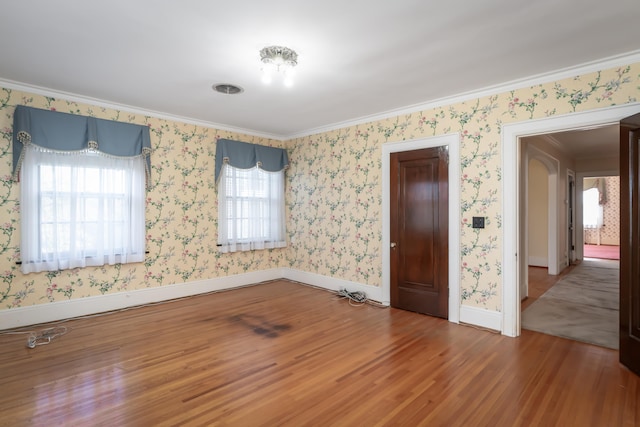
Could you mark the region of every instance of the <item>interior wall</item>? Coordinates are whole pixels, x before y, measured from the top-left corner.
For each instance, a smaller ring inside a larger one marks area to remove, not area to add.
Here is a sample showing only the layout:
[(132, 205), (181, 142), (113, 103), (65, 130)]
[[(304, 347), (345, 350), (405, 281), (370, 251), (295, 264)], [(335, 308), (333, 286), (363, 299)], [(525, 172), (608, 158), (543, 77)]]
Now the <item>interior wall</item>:
[[(568, 171), (575, 171), (575, 160), (560, 148), (551, 135), (539, 135), (522, 138), (522, 148), (525, 152), (530, 147), (543, 153), (556, 161), (558, 170), (557, 174), (556, 189), (557, 201), (556, 224), (547, 223), (547, 227), (552, 227), (556, 230), (557, 236), (558, 273), (570, 264), (568, 246), (568, 223), (568, 186), (567, 177)], [(548, 228), (544, 228), (533, 219), (533, 227), (531, 227), (531, 216), (520, 220), (525, 222), (528, 229), (528, 240), (544, 238), (548, 240), (549, 232)], [(528, 181), (527, 192), (548, 191), (547, 180), (541, 182), (537, 181)], [(521, 276), (526, 278), (526, 271), (522, 271)], [(527, 193), (521, 189), (521, 194)], [(545, 206), (548, 208), (548, 198)], [(548, 175), (548, 170), (545, 166), (545, 170)]]
[(576, 173), (584, 173), (588, 174), (593, 171), (611, 171), (615, 173), (615, 174), (619, 174), (619, 168), (620, 168), (618, 156), (609, 157), (578, 159), (576, 161)]
[[(214, 158), (217, 138), (228, 138), (267, 145), (283, 147), (285, 142), (209, 128), (63, 100), (15, 90), (0, 88), (0, 267), (0, 309), (10, 309), (137, 290), (145, 290), (207, 279), (240, 274), (250, 271), (285, 265), (285, 250), (256, 251), (222, 255), (216, 249), (217, 209), (214, 170)], [(80, 268), (55, 272), (22, 274), (16, 262), (20, 259), (20, 226), (19, 205), (20, 183), (12, 181), (12, 136), (13, 114), (16, 104), (133, 123), (149, 126), (153, 152), (151, 156), (151, 187), (147, 192), (146, 206), (147, 254), (145, 262), (112, 266)]]
[(549, 241), (548, 237), (549, 221), (548, 215), (549, 203), (548, 179), (549, 175), (546, 168), (539, 160), (530, 159), (528, 169), (528, 201), (527, 205), (528, 209), (527, 215), (528, 237), (528, 260), (530, 266), (548, 267), (548, 245)]
[[(459, 132), (461, 136), (460, 186), (461, 190), (461, 247), (449, 250), (459, 250), (462, 268), (460, 288), (461, 305), (496, 312), (501, 310), (502, 260), (502, 223), (503, 203), (514, 203), (512, 194), (501, 194), (502, 155), (500, 130), (504, 124), (519, 122), (633, 102), (638, 96), (639, 66), (634, 66), (611, 69), (447, 105), (436, 106), (425, 110), (294, 139), (288, 143), (292, 153), (294, 178), (292, 182), (291, 231), (294, 237), (287, 256), (291, 266), (323, 275), (337, 275), (343, 278), (376, 286), (381, 285), (381, 203), (379, 197), (381, 186), (380, 152), (383, 144)], [(472, 216), (485, 216), (485, 229), (471, 229)], [(566, 185), (566, 171), (561, 170), (558, 175), (561, 187)], [(565, 265), (569, 262), (564, 240), (561, 252)], [(564, 187), (558, 197), (567, 197)], [(566, 225), (566, 219), (559, 212), (558, 216)], [(322, 190), (318, 192), (309, 191), (316, 186)]]
[(605, 189), (607, 197), (606, 202), (603, 206), (603, 226), (600, 230), (588, 229), (584, 229), (584, 244), (595, 244), (599, 241), (596, 233), (600, 233), (600, 244), (605, 245), (613, 245), (618, 246), (620, 243), (620, 176), (610, 176), (608, 177), (599, 177), (605, 181)]
[[(277, 267), (285, 267), (380, 288), (382, 277), (381, 240), (381, 144), (460, 132), (460, 163), (460, 178), (461, 210), (460, 225), (461, 245), (450, 250), (459, 252), (461, 267), (460, 288), (461, 304), (485, 312), (499, 312), (502, 308), (502, 216), (504, 203), (514, 203), (510, 194), (501, 194), (502, 180), (501, 125), (634, 102), (640, 94), (640, 64), (632, 64), (460, 102), (281, 142), (48, 97), (9, 89), (0, 89), (0, 218), (0, 306), (5, 309), (115, 293), (133, 289), (150, 289)], [(11, 181), (11, 130), (13, 110), (17, 104), (149, 125), (152, 131), (152, 186), (147, 199), (147, 238), (150, 253), (145, 263), (37, 274), (22, 275), (15, 263), (19, 258), (19, 185)], [(215, 249), (217, 212), (213, 173), (215, 140), (220, 137), (289, 148), (291, 163), (287, 176), (287, 195), (289, 248), (221, 255)], [(472, 216), (485, 216), (485, 229), (471, 229)]]

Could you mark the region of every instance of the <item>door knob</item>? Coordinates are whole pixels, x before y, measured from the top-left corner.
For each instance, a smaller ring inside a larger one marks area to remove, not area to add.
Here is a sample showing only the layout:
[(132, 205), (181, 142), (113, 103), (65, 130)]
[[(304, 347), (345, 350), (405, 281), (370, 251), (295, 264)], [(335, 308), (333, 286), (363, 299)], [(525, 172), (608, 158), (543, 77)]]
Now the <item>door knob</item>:
[(392, 249), (396, 247), (396, 242), (392, 242), (391, 241), (390, 246)]

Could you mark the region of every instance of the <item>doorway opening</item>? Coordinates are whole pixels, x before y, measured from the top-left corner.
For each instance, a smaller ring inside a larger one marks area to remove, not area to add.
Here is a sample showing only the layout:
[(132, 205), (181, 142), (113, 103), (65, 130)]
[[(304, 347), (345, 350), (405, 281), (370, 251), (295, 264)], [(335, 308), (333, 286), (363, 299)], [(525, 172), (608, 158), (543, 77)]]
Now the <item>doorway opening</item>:
[[(503, 299), (502, 334), (509, 336), (519, 336), (521, 329), (521, 288), (526, 264), (525, 253), (524, 223), (521, 203), (523, 191), (521, 175), (523, 152), (521, 139), (530, 136), (560, 132), (593, 129), (611, 125), (617, 125), (620, 120), (637, 112), (638, 104), (631, 105), (617, 106), (559, 117), (553, 117), (541, 120), (505, 125), (502, 132), (503, 155), (503, 195), (516, 195), (514, 202), (504, 202), (504, 213), (503, 280)], [(580, 253), (575, 254), (578, 258), (582, 258), (581, 240), (580, 233), (576, 233), (576, 248)], [(576, 222), (580, 222), (581, 214), (578, 210), (580, 204), (576, 203)]]
[[(574, 260), (572, 213), (573, 199), (573, 171), (577, 170), (580, 176), (588, 174), (593, 166), (617, 168), (619, 164), (619, 125), (611, 125), (592, 129), (567, 131), (521, 138), (520, 144), (523, 155), (521, 179), (523, 183), (522, 203), (525, 207), (521, 219), (524, 223), (523, 232), (525, 242), (523, 246), (525, 261), (521, 284), (521, 308), (522, 328), (614, 349), (618, 349), (619, 333), (619, 265), (597, 263), (587, 258)], [(604, 237), (603, 205), (614, 206), (606, 201), (609, 195), (610, 202), (619, 201), (620, 187), (604, 179), (584, 178), (584, 190), (578, 200), (584, 215), (577, 228), (586, 241), (590, 232), (599, 232)], [(608, 242), (618, 235), (613, 228), (619, 228), (619, 206), (613, 212), (607, 208)], [(595, 195), (594, 205), (589, 209), (589, 197)]]
[(620, 260), (620, 175), (599, 175), (597, 176), (584, 176), (582, 180), (583, 238), (583, 252), (584, 258), (607, 260)]

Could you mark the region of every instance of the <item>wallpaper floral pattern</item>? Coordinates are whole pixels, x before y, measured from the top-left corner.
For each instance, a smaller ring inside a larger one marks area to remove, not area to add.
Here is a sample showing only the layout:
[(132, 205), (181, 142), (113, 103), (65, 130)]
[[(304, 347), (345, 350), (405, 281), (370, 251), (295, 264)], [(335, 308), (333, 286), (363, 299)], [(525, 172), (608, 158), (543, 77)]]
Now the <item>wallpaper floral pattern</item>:
[[(640, 63), (503, 93), (374, 122), (295, 139), (288, 143), (292, 167), (289, 177), (289, 230), (291, 245), (286, 255), (289, 267), (375, 286), (382, 286), (381, 207), (381, 146), (388, 142), (417, 139), (458, 132), (461, 139), (461, 248), (461, 304), (497, 311), (501, 311), (502, 255), (502, 204), (512, 196), (501, 194), (501, 128), (504, 124), (633, 102), (640, 96)], [(471, 216), (487, 217), (484, 230), (472, 229)]]
[[(461, 245), (459, 249), (462, 267), (461, 286), (462, 304), (501, 311), (502, 203), (511, 196), (501, 194), (500, 128), (503, 124), (632, 102), (640, 95), (640, 63), (581, 76), (323, 133), (284, 142), (87, 105), (8, 89), (0, 89), (0, 310), (137, 289), (157, 287), (274, 268), (285, 267), (379, 287), (382, 274), (381, 243), (381, 147), (384, 143), (458, 132), (461, 139)], [(58, 272), (23, 275), (16, 264), (19, 259), (19, 184), (11, 180), (11, 143), (13, 110), (17, 104), (148, 125), (152, 135), (152, 185), (147, 195), (147, 242), (149, 254), (144, 263), (69, 270)], [(216, 251), (217, 209), (213, 172), (215, 143), (219, 137), (288, 148), (291, 166), (287, 174), (288, 248), (225, 254)], [(488, 217), (483, 232), (471, 228), (470, 220), (475, 214)]]
[(592, 244), (598, 243), (596, 233), (600, 232), (600, 240), (601, 244), (612, 245), (620, 245), (620, 176), (611, 176), (609, 177), (603, 177), (605, 184), (605, 189), (607, 196), (607, 202), (603, 206), (604, 227), (599, 230), (585, 229), (585, 243)]
[[(280, 266), (284, 264), (284, 252), (280, 250), (248, 252), (233, 254), (221, 254), (216, 250), (217, 196), (213, 173), (216, 140), (220, 138), (235, 139), (259, 144), (283, 147), (284, 142), (212, 129), (204, 127), (122, 112), (0, 88), (0, 231), (0, 309), (4, 309), (124, 291), (182, 283)], [(77, 269), (37, 274), (23, 275), (16, 263), (19, 259), (20, 228), (19, 223), (19, 184), (12, 181), (11, 146), (13, 113), (15, 106), (19, 104), (65, 112), (146, 125), (150, 127), (152, 146), (152, 182), (146, 201), (147, 256), (144, 263)]]

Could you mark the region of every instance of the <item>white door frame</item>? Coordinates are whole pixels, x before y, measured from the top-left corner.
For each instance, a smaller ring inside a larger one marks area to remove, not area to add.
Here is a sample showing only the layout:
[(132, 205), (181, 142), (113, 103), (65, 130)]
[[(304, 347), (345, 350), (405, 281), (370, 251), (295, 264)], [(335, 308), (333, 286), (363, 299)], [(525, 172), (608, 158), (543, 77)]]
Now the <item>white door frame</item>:
[(520, 199), (519, 188), (520, 159), (522, 155), (520, 138), (530, 136), (571, 130), (584, 129), (616, 124), (623, 118), (634, 114), (640, 111), (640, 103), (633, 103), (600, 109), (504, 125), (502, 129), (502, 165), (503, 175), (502, 184), (503, 216), (503, 239), (502, 322), (502, 334), (514, 337), (520, 335), (521, 328), (520, 315), (520, 283), (519, 264), (523, 259), (522, 254), (518, 255), (519, 242), (523, 239), (519, 232), (520, 216), (518, 205)]
[(524, 206), (523, 219), (521, 226), (521, 233), (524, 237), (521, 241), (520, 253), (522, 253), (523, 262), (520, 266), (520, 298), (528, 297), (528, 276), (526, 273), (529, 263), (528, 243), (529, 241), (528, 224), (529, 220), (528, 216), (529, 206), (528, 201), (529, 187), (528, 172), (529, 162), (533, 159), (537, 160), (544, 166), (548, 176), (547, 183), (547, 225), (547, 266), (549, 275), (555, 275), (559, 274), (559, 260), (558, 249), (559, 245), (558, 196), (558, 184), (559, 160), (545, 152), (534, 146), (528, 145), (525, 152), (525, 156), (522, 168), (522, 179), (525, 183), (524, 188), (523, 200), (520, 206)]
[(456, 133), (422, 139), (383, 144), (382, 149), (382, 297), (387, 305), (390, 301), (390, 158), (392, 153), (444, 146), (448, 147), (449, 161), (448, 166), (449, 210), (449, 240), (448, 244), (449, 250), (449, 289), (448, 320), (455, 323), (459, 323), (460, 311), (460, 270), (461, 266), (460, 257), (460, 241), (461, 223), (460, 200), (460, 135)]
[[(559, 160), (545, 152), (534, 146), (528, 145), (526, 153), (525, 167), (528, 167), (529, 161), (533, 159), (537, 160), (545, 166), (548, 176), (547, 186), (548, 186), (547, 216), (548, 222), (548, 228), (546, 231), (548, 235), (547, 260), (548, 273), (551, 275), (556, 275), (560, 273), (558, 245), (559, 240), (558, 227), (558, 177), (560, 166)], [(526, 207), (524, 215), (528, 212), (528, 193), (529, 189), (528, 174), (525, 174), (523, 178), (526, 181), (524, 201)], [(524, 227), (525, 237), (524, 252), (524, 259), (528, 261), (528, 232), (528, 228)], [(528, 221), (529, 220), (525, 220), (525, 225)]]
[[(576, 212), (576, 204), (577, 200), (576, 196), (577, 192), (576, 185), (576, 175), (574, 171), (570, 169), (567, 169), (566, 184), (566, 188), (567, 196), (566, 200), (567, 210), (567, 227), (565, 227), (565, 231), (567, 234), (567, 247), (565, 248), (567, 252), (566, 261), (567, 266), (571, 265), (577, 258), (576, 255), (577, 251), (576, 232), (577, 227), (576, 220), (577, 219)], [(573, 184), (573, 193), (569, 192), (569, 184), (572, 180)], [(569, 223), (573, 225), (573, 229), (569, 231), (568, 227)], [(571, 204), (573, 208), (571, 213), (568, 208), (569, 204)], [(573, 243), (573, 248), (568, 245), (569, 241)]]

